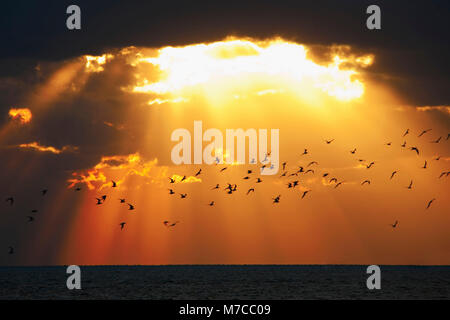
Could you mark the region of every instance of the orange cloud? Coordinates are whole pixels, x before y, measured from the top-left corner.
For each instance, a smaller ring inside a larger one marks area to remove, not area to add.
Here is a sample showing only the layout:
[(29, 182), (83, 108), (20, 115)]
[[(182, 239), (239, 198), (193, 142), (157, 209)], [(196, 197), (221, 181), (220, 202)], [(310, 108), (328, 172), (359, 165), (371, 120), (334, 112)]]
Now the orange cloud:
[(32, 118), (32, 114), (29, 108), (11, 108), (9, 111), (9, 115), (13, 120), (17, 120), (18, 121), (22, 124), (25, 124), (30, 122)]
[(35, 150), (41, 152), (49, 152), (55, 154), (59, 154), (65, 152), (73, 152), (77, 150), (79, 148), (72, 146), (64, 146), (63, 148), (59, 149), (52, 146), (45, 146), (41, 145), (37, 142), (30, 142), (32, 143), (21, 144), (17, 146), (20, 148), (26, 148)]

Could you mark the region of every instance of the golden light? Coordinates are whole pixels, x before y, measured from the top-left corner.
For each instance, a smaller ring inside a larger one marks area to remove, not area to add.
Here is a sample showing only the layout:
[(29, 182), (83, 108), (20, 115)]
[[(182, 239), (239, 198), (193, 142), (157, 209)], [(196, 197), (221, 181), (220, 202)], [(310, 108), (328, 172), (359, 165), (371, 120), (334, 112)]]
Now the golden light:
[(27, 108), (11, 108), (9, 111), (9, 115), (13, 120), (17, 120), (18, 121), (22, 124), (25, 124), (30, 122), (32, 118), (32, 114), (30, 110)]
[(86, 61), (85, 67), (88, 72), (100, 72), (104, 70), (103, 66), (107, 61), (112, 59), (114, 56), (111, 54), (104, 54), (100, 56), (96, 56), (86, 55), (84, 57)]
[[(137, 84), (132, 88), (133, 92), (180, 95), (184, 89), (191, 89), (196, 86), (212, 86), (220, 82), (221, 87), (227, 81), (229, 85), (237, 87), (247, 79), (253, 81), (257, 78), (259, 82), (276, 83), (283, 86), (288, 83), (289, 90), (300, 92), (310, 95), (312, 90), (321, 91), (341, 101), (347, 101), (361, 97), (364, 92), (364, 86), (361, 80), (354, 78), (359, 74), (356, 70), (349, 67), (344, 67), (344, 62), (348, 62), (365, 67), (373, 63), (373, 54), (360, 57), (350, 56), (335, 56), (333, 61), (324, 66), (311, 60), (308, 55), (308, 50), (305, 46), (295, 43), (280, 39), (262, 41), (230, 39), (207, 44), (197, 44), (180, 47), (165, 47), (158, 50), (156, 57), (145, 57), (137, 58), (136, 66), (148, 63), (158, 68), (162, 73), (161, 78), (156, 81), (152, 81), (144, 74), (136, 74)], [(284, 90), (270, 88), (262, 90), (258, 90), (261, 94), (279, 92)]]

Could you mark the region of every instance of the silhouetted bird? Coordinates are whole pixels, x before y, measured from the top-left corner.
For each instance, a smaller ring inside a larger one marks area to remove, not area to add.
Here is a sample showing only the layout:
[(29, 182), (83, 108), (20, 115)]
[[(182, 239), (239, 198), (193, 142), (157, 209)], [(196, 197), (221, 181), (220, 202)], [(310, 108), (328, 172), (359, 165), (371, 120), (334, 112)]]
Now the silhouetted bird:
[(263, 181), (259, 178), (258, 177), (256, 183), (261, 183)]
[(212, 206), (214, 206), (215, 202), (213, 201), (212, 201), (207, 205)]
[(342, 182), (340, 182), (336, 184), (335, 187), (336, 188), (340, 186), (340, 185), (344, 183)]
[(39, 211), (36, 209), (31, 210), (32, 213), (37, 213)]
[(394, 224), (391, 224), (392, 228), (396, 228), (398, 225), (398, 221), (396, 220)]
[(441, 178), (445, 175), (448, 176), (450, 172), (450, 171), (446, 172), (442, 172), (439, 177), (440, 178)]
[(404, 134), (403, 137), (404, 137), (409, 133), (409, 129), (407, 129)]
[(362, 182), (361, 185), (364, 185), (366, 183), (370, 185), (371, 184), (370, 180), (366, 180)]
[(27, 216), (28, 220), (28, 222), (30, 222), (34, 221), (34, 217), (32, 216)]
[(326, 140), (324, 141), (328, 144), (332, 143), (335, 139), (330, 139), (332, 140)]
[(116, 182), (112, 180), (111, 183), (112, 181), (112, 187), (115, 188), (117, 187), (117, 183)]
[(182, 181), (187, 180), (185, 179), (187, 178), (185, 174), (180, 181), (180, 182), (184, 182)]
[(10, 246), (9, 247), (9, 254), (14, 254), (14, 248)]
[(108, 196), (104, 195), (101, 197), (103, 201), (105, 201), (107, 197)]
[(128, 211), (129, 210), (133, 210), (136, 208), (131, 204), (127, 203), (127, 204), (129, 207)]
[(219, 189), (220, 185), (219, 187), (219, 184), (215, 184), (217, 185), (210, 190)]
[(174, 179), (169, 177), (170, 182), (171, 184), (175, 183), (175, 180)]
[(333, 181), (337, 183), (338, 179), (337, 181), (337, 178), (334, 178), (334, 177), (330, 179), (329, 182), (329, 183), (333, 183), (331, 182)]
[(440, 137), (433, 141), (430, 142), (432, 143), (439, 143), (442, 137), (440, 135)]
[(418, 154), (416, 155), (419, 155), (419, 149), (416, 147), (411, 147), (410, 150), (414, 151)]
[(303, 199), (306, 195), (306, 194), (310, 192), (312, 190), (308, 190), (304, 191), (301, 198)]
[(247, 192), (247, 196), (250, 192), (254, 192), (256, 190), (254, 188), (250, 188)]
[(350, 153), (355, 154), (357, 149), (355, 147), (354, 149), (350, 151)]
[(406, 141), (404, 141), (404, 143), (400, 146), (404, 148), (405, 146), (406, 148)]
[[(126, 199), (119, 199), (120, 203), (125, 203)], [(169, 188), (169, 190), (170, 190), (170, 189)]]
[(171, 189), (167, 189), (169, 190), (169, 194), (171, 194), (171, 195), (176, 193)]
[(387, 142), (389, 143), (386, 143), (387, 146), (391, 146), (392, 142)]
[(422, 168), (426, 169), (427, 167), (427, 162), (426, 159)]
[(200, 175), (202, 170), (203, 169), (199, 169), (197, 173), (194, 175), (196, 176)]
[(126, 223), (127, 222), (122, 222), (119, 224), (121, 228), (121, 230), (123, 230)]
[(82, 188), (78, 187), (76, 188), (75, 189), (76, 193), (77, 192), (81, 190), (81, 189)]
[(322, 177), (327, 177), (329, 174), (330, 173), (324, 173)]
[(390, 178), (391, 180), (397, 172), (398, 171), (393, 171)]
[(281, 195), (276, 196), (278, 197), (273, 198), (273, 203), (279, 203)]
[(310, 172), (312, 172), (314, 174), (315, 173), (313, 169), (309, 169), (304, 173), (306, 174)]
[(428, 202), (426, 209), (428, 209), (431, 205), (436, 199), (434, 198)]
[(413, 181), (412, 179), (408, 187), (406, 188), (408, 189), (412, 189)]
[(433, 129), (428, 129), (423, 131), (417, 136), (420, 137), (426, 133), (432, 130)]
[(220, 172), (222, 172), (228, 168), (226, 167), (225, 167), (221, 169)]
[(306, 149), (303, 150), (305, 151), (301, 154), (304, 155), (308, 154), (308, 150)]
[(180, 194), (181, 198), (183, 199), (187, 197), (187, 196), (186, 192), (185, 194)]
[(45, 196), (47, 194), (48, 190), (49, 189), (43, 189), (41, 192), (42, 195)]
[(310, 162), (307, 166), (308, 168), (309, 166), (314, 164), (318, 165), (318, 162), (314, 161)]
[(282, 166), (283, 169), (281, 170), (285, 171), (285, 168), (287, 164), (287, 162), (284, 162), (283, 161)]
[(366, 166), (368, 170), (370, 167), (371, 169), (371, 166), (375, 164), (375, 162), (371, 162), (370, 164)]
[(100, 205), (103, 203), (101, 198), (96, 198), (97, 202), (97, 203), (95, 204)]

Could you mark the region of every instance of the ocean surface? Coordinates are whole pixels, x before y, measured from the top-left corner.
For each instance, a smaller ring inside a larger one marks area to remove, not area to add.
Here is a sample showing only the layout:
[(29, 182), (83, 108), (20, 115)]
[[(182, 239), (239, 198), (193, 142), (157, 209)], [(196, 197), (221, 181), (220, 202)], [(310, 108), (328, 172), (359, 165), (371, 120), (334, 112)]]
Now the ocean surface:
[(367, 277), (366, 266), (304, 265), (247, 265), (243, 266), (195, 265), (193, 266), (81, 266), (81, 290), (68, 290), (66, 286), (66, 267), (61, 266), (51, 267), (0, 267), (0, 299), (162, 299), (261, 299), (268, 300), (291, 299), (450, 299), (450, 266), (381, 266), (381, 290), (368, 290), (366, 284)]

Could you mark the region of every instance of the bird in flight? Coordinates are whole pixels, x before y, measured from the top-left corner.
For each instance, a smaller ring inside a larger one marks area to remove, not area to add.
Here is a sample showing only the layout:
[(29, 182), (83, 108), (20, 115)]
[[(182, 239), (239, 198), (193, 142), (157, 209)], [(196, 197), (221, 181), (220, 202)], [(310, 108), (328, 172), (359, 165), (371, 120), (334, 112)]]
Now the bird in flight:
[(223, 168), (219, 171), (222, 172), (226, 170), (228, 168), (226, 167)]
[(259, 178), (258, 177), (256, 183), (261, 183), (263, 181)]
[(210, 190), (219, 189), (220, 185), (219, 187), (219, 184), (215, 184), (217, 185)]
[(41, 192), (42, 195), (45, 196), (47, 194), (48, 190), (49, 189), (43, 189)]
[(121, 228), (121, 230), (123, 230), (126, 223), (127, 222), (122, 222), (119, 224)]
[(398, 171), (393, 171), (390, 178), (391, 180), (397, 172)]
[(432, 130), (433, 129), (426, 129), (428, 130), (424, 130), (417, 136), (420, 137), (426, 133)]
[(336, 180), (338, 179), (334, 177), (330, 179), (329, 182), (329, 183), (333, 183), (331, 182), (333, 181), (337, 183), (338, 180)]
[(327, 177), (329, 174), (330, 173), (325, 173), (321, 176), (323, 177)]
[(303, 153), (301, 154), (304, 155), (308, 154), (308, 150), (305, 148)]
[(306, 195), (306, 194), (310, 192), (312, 190), (307, 190), (302, 193), (302, 198), (301, 196), (302, 200)]
[(287, 164), (287, 162), (283, 162), (282, 165), (283, 171), (285, 171), (285, 168)]
[(187, 193), (183, 194), (180, 194), (181, 198), (183, 199), (187, 197)]
[(408, 185), (407, 189), (412, 189), (413, 181), (414, 180), (411, 180), (409, 186)]
[(180, 182), (184, 182), (182, 181), (187, 180), (185, 179), (187, 178), (185, 174), (180, 181)]
[(273, 198), (273, 203), (279, 203), (281, 195), (276, 196), (278, 197)]
[(370, 180), (366, 180), (362, 182), (361, 185), (364, 185), (366, 183), (370, 185), (371, 184)]
[(409, 129), (407, 129), (403, 135), (404, 138), (408, 133), (409, 135)]
[(425, 169), (427, 168), (427, 162), (426, 159), (422, 168)]
[(132, 204), (128, 203), (127, 204), (129, 207), (128, 211), (129, 210), (134, 210), (135, 208)]
[(282, 177), (286, 176), (287, 172), (288, 171), (286, 171), (282, 173), (280, 177)]
[(340, 186), (340, 185), (344, 183), (342, 182), (340, 182), (336, 184), (335, 187), (336, 188)]
[(242, 179), (247, 180), (251, 177), (247, 176), (246, 176)]
[(215, 202), (213, 201), (211, 201), (208, 205), (212, 207), (213, 205), (214, 207)]
[(32, 216), (27, 216), (28, 220), (28, 222), (30, 222), (34, 221), (34, 217)]
[(442, 137), (441, 135), (440, 137), (433, 141), (430, 142), (432, 143), (439, 143)]
[(10, 246), (9, 247), (9, 254), (14, 254), (14, 248)]
[[(125, 203), (126, 199), (119, 199), (120, 203)], [(169, 190), (170, 190), (170, 189), (169, 188)]]
[(163, 223), (166, 227), (170, 228), (168, 227), (174, 227), (177, 223), (178, 225), (179, 221), (173, 222), (172, 223), (168, 221), (164, 221)]
[(434, 198), (428, 202), (426, 209), (428, 209), (431, 205), (436, 199)]
[(10, 197), (6, 199), (6, 202), (9, 202), (11, 206), (12, 206), (14, 202), (14, 198), (12, 197)]
[(171, 194), (171, 195), (176, 193), (171, 189), (167, 189), (169, 190), (169, 194)]
[(404, 141), (404, 143), (400, 146), (404, 148), (405, 146), (406, 148), (406, 141)]
[(390, 224), (392, 228), (396, 228), (398, 225), (398, 221), (396, 220), (394, 224)]
[(314, 161), (310, 162), (307, 166), (308, 167), (314, 164), (318, 165), (318, 162)]
[(439, 161), (441, 157), (442, 156), (436, 156), (438, 157), (434, 158), (434, 160)]
[(200, 175), (202, 170), (201, 167), (195, 175), (196, 176)]
[(169, 177), (170, 181), (171, 184), (175, 183), (175, 180), (174, 179)]
[(247, 196), (250, 192), (254, 192), (256, 190), (254, 188), (250, 188), (247, 192)]
[(419, 151), (417, 147), (411, 147), (410, 150), (414, 151), (418, 154), (416, 155), (419, 155)]
[(450, 173), (450, 171), (446, 172), (442, 172), (439, 177), (440, 178), (442, 178), (445, 174), (447, 177)]
[(387, 142), (389, 143), (386, 143), (387, 146), (391, 146), (392, 142)]
[(371, 166), (375, 164), (375, 162), (371, 162), (370, 164), (366, 166), (368, 170), (370, 167), (371, 169)]
[(103, 202), (101, 198), (96, 198), (97, 202), (96, 204), (99, 205), (101, 205)]
[(81, 190), (81, 189), (82, 188), (78, 187), (76, 188), (75, 189), (76, 193), (77, 192)]
[(117, 187), (117, 183), (116, 182), (112, 180), (111, 183), (112, 181), (112, 187), (115, 188)]
[(37, 209), (33, 209), (32, 211), (31, 209), (31, 213), (36, 213), (39, 211)]
[(104, 201), (105, 201), (107, 197), (108, 196), (104, 195), (100, 198)]
[(336, 139), (332, 139), (330, 140), (325, 140), (326, 144), (330, 144)]
[(306, 174), (310, 172), (312, 172), (314, 174), (315, 173), (313, 169), (309, 169), (304, 173)]
[(355, 154), (357, 149), (355, 147), (354, 149), (350, 151), (350, 153)]

